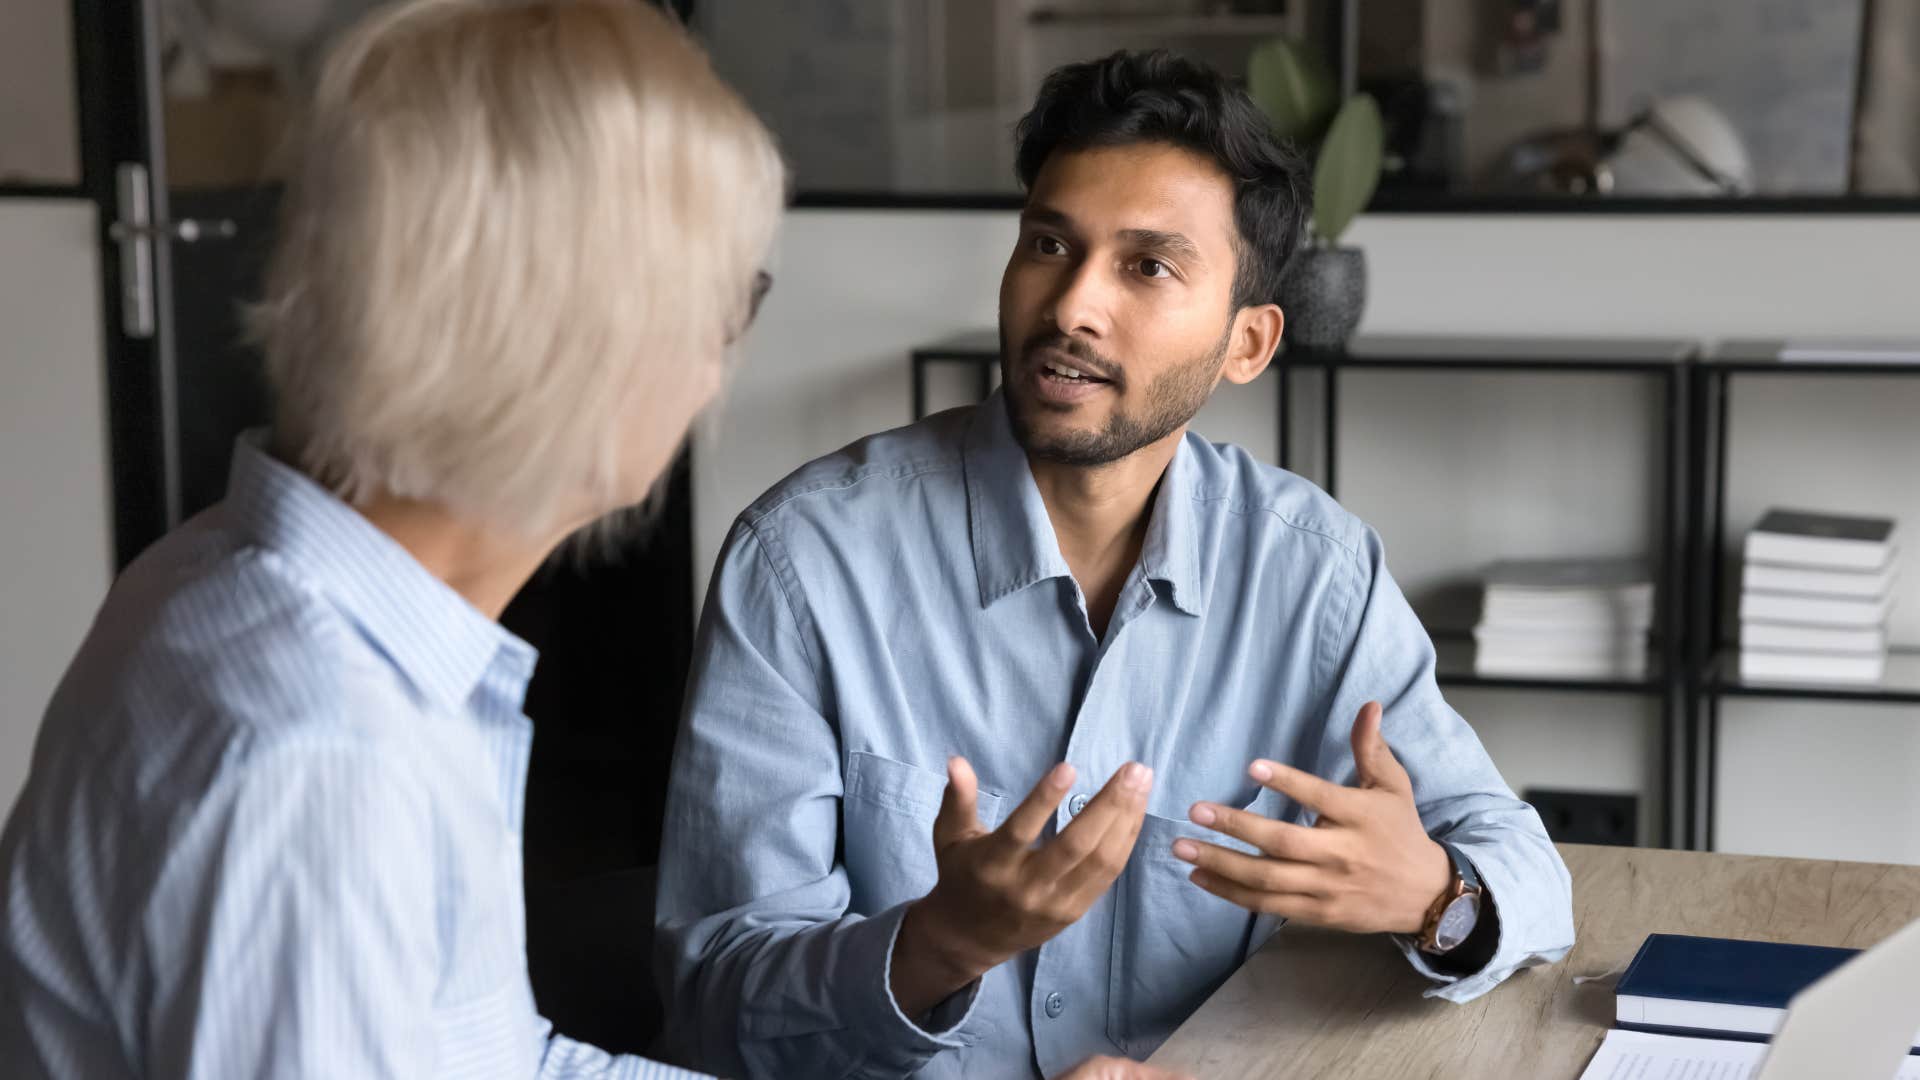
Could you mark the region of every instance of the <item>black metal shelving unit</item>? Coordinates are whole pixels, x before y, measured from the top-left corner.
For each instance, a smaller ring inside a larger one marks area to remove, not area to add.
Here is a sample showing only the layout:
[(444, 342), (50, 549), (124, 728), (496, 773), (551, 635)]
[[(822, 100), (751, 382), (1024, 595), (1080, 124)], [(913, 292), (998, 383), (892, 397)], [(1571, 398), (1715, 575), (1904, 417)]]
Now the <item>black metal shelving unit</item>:
[(1694, 590), (1688, 668), (1693, 675), (1694, 718), (1687, 751), (1691, 802), (1689, 827), (1701, 847), (1714, 848), (1720, 710), (1723, 698), (1765, 698), (1889, 704), (1920, 704), (1920, 648), (1892, 649), (1884, 679), (1873, 685), (1746, 682), (1739, 678), (1737, 644), (1728, 638), (1724, 617), (1727, 581), (1726, 504), (1730, 403), (1735, 380), (1750, 378), (1811, 378), (1920, 377), (1920, 361), (1831, 362), (1782, 360), (1780, 340), (1748, 339), (1727, 341), (1692, 366), (1690, 433), (1696, 467), (1690, 564), (1692, 574), (1707, 587)]
[[(1289, 425), (1292, 384), (1299, 371), (1317, 371), (1322, 377), (1323, 488), (1337, 495), (1340, 379), (1344, 372), (1372, 370), (1602, 374), (1652, 379), (1660, 384), (1660, 412), (1664, 439), (1659, 500), (1660, 534), (1657, 641), (1645, 677), (1636, 679), (1561, 679), (1482, 676), (1474, 671), (1472, 641), (1454, 635), (1436, 635), (1436, 680), (1449, 687), (1641, 695), (1656, 699), (1661, 705), (1663, 837), (1670, 846), (1697, 846), (1702, 840), (1689, 831), (1696, 798), (1690, 786), (1693, 763), (1686, 750), (1695, 743), (1696, 684), (1687, 652), (1689, 608), (1680, 575), (1690, 565), (1693, 491), (1688, 419), (1693, 363), (1700, 349), (1695, 341), (1659, 338), (1506, 338), (1443, 336), (1361, 336), (1343, 350), (1287, 350), (1274, 358), (1279, 464), (1292, 467)], [(973, 368), (979, 397), (989, 393), (1000, 355), (997, 333), (986, 331), (963, 334), (911, 352), (913, 416), (926, 415), (929, 370), (940, 364)]]

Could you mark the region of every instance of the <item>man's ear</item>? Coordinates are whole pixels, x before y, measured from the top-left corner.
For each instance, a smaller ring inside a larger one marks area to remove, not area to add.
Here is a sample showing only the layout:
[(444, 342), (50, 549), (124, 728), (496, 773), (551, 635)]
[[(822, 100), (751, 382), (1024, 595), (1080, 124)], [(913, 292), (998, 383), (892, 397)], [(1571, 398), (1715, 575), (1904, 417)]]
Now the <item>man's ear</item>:
[(1275, 303), (1240, 309), (1236, 316), (1221, 376), (1236, 384), (1248, 384), (1266, 369), (1280, 345), (1284, 321), (1283, 311)]

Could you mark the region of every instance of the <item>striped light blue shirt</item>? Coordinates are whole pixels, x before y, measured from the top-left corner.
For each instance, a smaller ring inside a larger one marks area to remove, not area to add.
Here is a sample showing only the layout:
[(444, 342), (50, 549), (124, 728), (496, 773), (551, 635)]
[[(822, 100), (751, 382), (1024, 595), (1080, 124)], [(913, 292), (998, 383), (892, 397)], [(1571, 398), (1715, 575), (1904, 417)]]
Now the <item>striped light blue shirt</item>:
[(29, 781), (0, 838), (0, 1072), (9, 1077), (665, 1077), (688, 1075), (638, 1058), (619, 1058), (554, 1035), (536, 1012), (526, 973), (521, 867), (522, 798), (532, 729), (521, 707), (535, 652), (474, 608), (352, 509), (244, 440), (237, 446), (228, 498), (145, 553), (118, 581), (47, 711)]

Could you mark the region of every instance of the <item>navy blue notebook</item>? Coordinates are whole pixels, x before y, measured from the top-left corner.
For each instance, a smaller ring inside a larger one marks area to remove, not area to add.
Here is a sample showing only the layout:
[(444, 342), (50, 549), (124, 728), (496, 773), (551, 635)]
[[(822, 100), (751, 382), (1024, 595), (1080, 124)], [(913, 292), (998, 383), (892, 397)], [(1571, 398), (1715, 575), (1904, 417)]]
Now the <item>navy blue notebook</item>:
[(1858, 954), (1858, 950), (1804, 945), (1662, 934), (1649, 935), (1616, 986), (1616, 995), (1783, 1009), (1795, 994)]

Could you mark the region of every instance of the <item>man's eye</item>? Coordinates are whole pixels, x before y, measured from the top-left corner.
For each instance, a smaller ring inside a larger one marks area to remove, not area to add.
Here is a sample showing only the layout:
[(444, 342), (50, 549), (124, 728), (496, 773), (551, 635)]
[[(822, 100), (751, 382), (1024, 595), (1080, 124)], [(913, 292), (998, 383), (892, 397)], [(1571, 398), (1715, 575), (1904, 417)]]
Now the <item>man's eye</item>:
[(1171, 268), (1162, 261), (1152, 258), (1143, 258), (1136, 263), (1139, 270), (1144, 276), (1151, 278), (1172, 277)]
[(1037, 253), (1050, 256), (1064, 254), (1066, 250), (1065, 245), (1055, 237), (1042, 235), (1034, 239), (1034, 248)]

